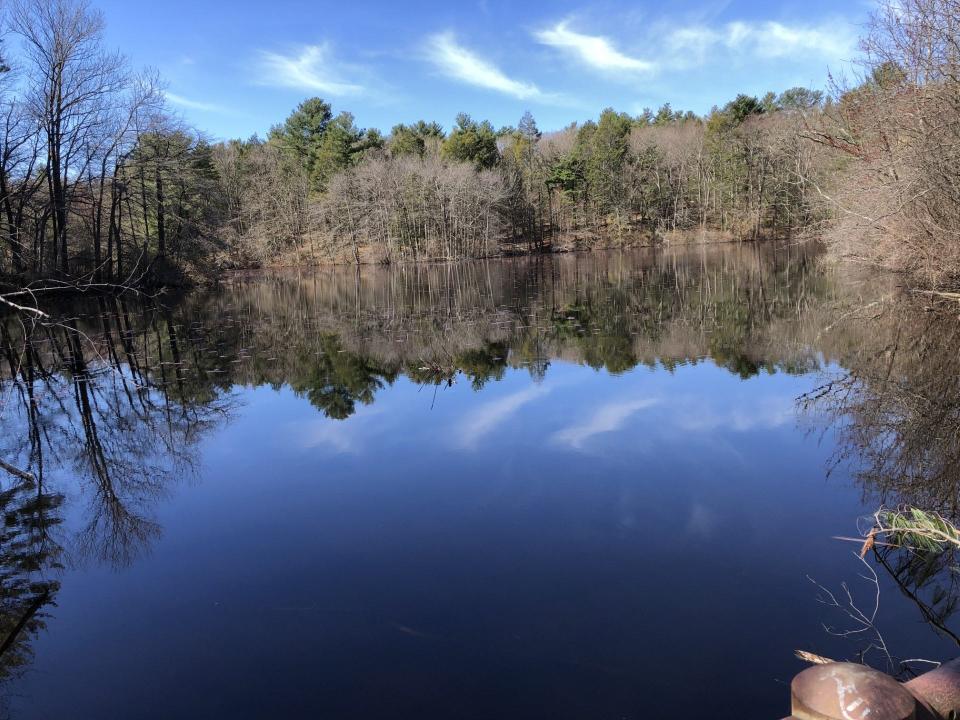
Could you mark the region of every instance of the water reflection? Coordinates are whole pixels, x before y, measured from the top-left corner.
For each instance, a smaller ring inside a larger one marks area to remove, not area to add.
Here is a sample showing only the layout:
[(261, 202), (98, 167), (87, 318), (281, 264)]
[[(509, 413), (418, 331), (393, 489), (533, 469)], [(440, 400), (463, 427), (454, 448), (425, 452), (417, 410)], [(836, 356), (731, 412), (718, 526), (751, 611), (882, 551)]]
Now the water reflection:
[(343, 419), (374, 400), (377, 392), (402, 374), (417, 382), (440, 385), (462, 378), (477, 391), (512, 368), (526, 368), (534, 380), (543, 380), (553, 360), (564, 360), (619, 374), (641, 365), (671, 368), (708, 359), (743, 378), (777, 370), (800, 374), (820, 366), (817, 348), (808, 345), (804, 325), (817, 322), (810, 310), (828, 301), (831, 290), (809, 247), (709, 249), (699, 252), (602, 254), (393, 269), (288, 274), (231, 283), (222, 293), (190, 299), (187, 316), (199, 319), (205, 339), (219, 332), (216, 351), (209, 358), (235, 357), (234, 364), (213, 369), (195, 368), (198, 378), (220, 371), (236, 384), (290, 386), (330, 417)]
[[(57, 591), (57, 565), (101, 564), (118, 569), (134, 565), (163, 535), (156, 509), (184, 482), (202, 482), (204, 444), (245, 413), (247, 390), (263, 387), (292, 392), (316, 409), (316, 420), (295, 429), (307, 447), (325, 445), (345, 454), (356, 451), (344, 421), (369, 413), (402, 377), (422, 387), (417, 400), (428, 407), (443, 403), (451, 386), (469, 386), (477, 395), (449, 424), (454, 449), (476, 453), (491, 446), (494, 431), (518, 425), (518, 416), (564, 393), (570, 366), (619, 376), (641, 367), (672, 376), (691, 369), (716, 370), (735, 380), (782, 373), (801, 380), (810, 421), (819, 432), (832, 427), (836, 466), (853, 464), (869, 503), (905, 501), (956, 515), (960, 390), (960, 338), (955, 317), (897, 295), (890, 279), (852, 276), (822, 266), (814, 247), (802, 245), (722, 247), (516, 259), (462, 264), (290, 272), (236, 277), (221, 288), (175, 300), (100, 299), (59, 309), (63, 323), (28, 326), (12, 315), (0, 318), (0, 356), (3, 360), (0, 458), (32, 475), (36, 482), (0, 477), (9, 541), (0, 548), (23, 548), (1, 557), (3, 588), (3, 667), (20, 667)], [(658, 390), (573, 404), (546, 432), (543, 453), (586, 453), (600, 438), (616, 436), (645, 414), (673, 412), (676, 431), (699, 434), (787, 427), (796, 420), (794, 404), (773, 399), (738, 404), (735, 394), (713, 407), (660, 386)], [(957, 606), (955, 579), (931, 566), (881, 554), (877, 558), (920, 606), (927, 619), (946, 628)], [(680, 523), (685, 534), (701, 540), (715, 539), (724, 522), (716, 509), (697, 497)], [(623, 491), (620, 533), (640, 525), (633, 489)], [(64, 502), (73, 506), (74, 523), (58, 523)], [(264, 416), (262, 432), (285, 417)]]
[[(850, 345), (843, 355), (843, 368), (823, 378), (823, 383), (802, 399), (805, 406), (814, 410), (836, 430), (838, 441), (832, 467), (852, 467), (869, 505), (894, 507), (906, 505), (936, 512), (956, 522), (960, 520), (960, 327), (953, 304), (935, 304), (917, 295), (902, 294), (887, 303), (866, 303), (855, 309), (856, 319), (844, 319), (844, 340)], [(924, 621), (960, 646), (960, 640), (954, 620), (960, 603), (960, 565), (955, 551), (934, 552), (877, 546), (872, 554), (905, 596), (915, 603)]]
[(4, 521), (0, 533), (0, 682), (15, 675), (28, 665), (31, 656), (30, 639), (45, 626), (45, 609), (54, 602), (59, 585), (53, 574), (59, 567), (61, 549), (50, 532), (60, 521), (58, 511), (63, 499), (61, 495), (44, 492), (37, 482), (19, 479), (11, 485), (4, 484), (0, 496), (0, 512)]
[(836, 463), (853, 463), (863, 486), (887, 505), (909, 504), (957, 519), (960, 505), (960, 329), (954, 306), (933, 307), (914, 296), (901, 296), (886, 304), (859, 309), (859, 318), (844, 320), (844, 338), (849, 347), (843, 354), (843, 369), (826, 378), (826, 382), (805, 398), (806, 404), (831, 417), (842, 432)]
[(213, 388), (199, 389), (186, 379), (178, 331), (169, 309), (140, 306), (133, 311), (125, 300), (100, 300), (81, 317), (50, 324), (26, 324), (11, 316), (0, 323), (0, 347), (9, 371), (4, 387), (4, 434), (0, 451), (10, 464), (33, 474), (42, 486), (51, 473), (67, 473), (83, 492), (86, 522), (75, 538), (78, 552), (118, 566), (128, 565), (161, 531), (151, 517), (151, 508), (173, 482), (193, 476), (196, 446), (202, 434), (228, 416), (229, 399)]

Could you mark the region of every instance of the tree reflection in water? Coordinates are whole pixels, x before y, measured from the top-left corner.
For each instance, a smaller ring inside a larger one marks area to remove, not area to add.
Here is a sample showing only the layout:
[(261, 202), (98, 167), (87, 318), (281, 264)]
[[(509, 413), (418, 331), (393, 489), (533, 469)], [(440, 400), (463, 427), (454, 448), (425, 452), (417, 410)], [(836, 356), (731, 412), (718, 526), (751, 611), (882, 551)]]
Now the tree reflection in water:
[[(81, 321), (64, 313), (62, 321), (31, 324), (14, 315), (0, 319), (0, 356), (3, 360), (2, 417), (4, 433), (0, 443), (0, 457), (18, 473), (0, 471), (5, 526), (0, 545), (0, 579), (3, 607), (2, 624), (6, 639), (0, 647), (0, 674), (24, 666), (30, 637), (43, 627), (43, 618), (55, 601), (59, 583), (55, 578), (62, 563), (92, 560), (120, 567), (129, 565), (162, 531), (153, 517), (153, 507), (178, 479), (192, 477), (196, 468), (195, 448), (201, 436), (229, 416), (230, 397), (220, 392), (200, 400), (190, 396), (182, 371), (178, 332), (169, 310), (141, 306), (131, 310), (126, 300), (101, 300), (84, 308)], [(77, 490), (84, 507), (80, 525), (67, 531), (62, 525), (60, 513), (65, 491)]]
[(239, 385), (287, 385), (332, 418), (345, 418), (402, 375), (418, 383), (441, 385), (461, 377), (477, 390), (513, 369), (526, 369), (535, 380), (543, 379), (553, 359), (574, 362), (617, 374), (641, 365), (670, 367), (709, 360), (745, 378), (763, 372), (805, 373), (820, 366), (822, 358), (810, 343), (834, 290), (809, 247), (749, 247), (660, 252), (600, 253), (561, 257), (523, 258), (464, 264), (365, 268), (362, 275), (340, 269), (239, 278), (216, 293), (191, 296), (180, 311), (193, 320), (192, 331), (217, 348), (217, 353), (240, 361), (214, 368), (196, 367), (199, 379), (216, 374)]
[[(323, 270), (238, 277), (220, 288), (164, 303), (105, 297), (49, 310), (63, 322), (32, 325), (13, 315), (0, 318), (0, 367), (3, 433), (0, 458), (34, 475), (35, 484), (4, 484), (7, 531), (21, 538), (22, 558), (3, 556), (3, 578), (21, 589), (4, 594), (4, 629), (10, 631), (36, 606), (2, 656), (7, 667), (23, 666), (28, 641), (56, 594), (56, 567), (69, 560), (128, 566), (162, 533), (154, 509), (179, 481), (200, 476), (199, 441), (231, 418), (237, 401), (234, 387), (289, 387), (330, 419), (345, 420), (400, 378), (435, 386), (462, 381), (479, 391), (511, 370), (525, 371), (539, 383), (558, 359), (618, 374), (640, 366), (665, 368), (708, 362), (744, 378), (761, 373), (811, 374), (838, 366), (845, 369), (807, 401), (816, 416), (834, 419), (842, 440), (838, 462), (857, 461), (862, 485), (880, 501), (910, 502), (957, 515), (956, 473), (960, 432), (960, 337), (953, 314), (928, 311), (908, 298), (888, 303), (892, 283), (873, 277), (857, 281), (823, 268), (811, 246), (743, 246), (526, 258), (462, 264)], [(955, 580), (938, 567), (882, 554), (878, 557), (926, 609), (928, 619), (945, 625), (957, 608)], [(59, 524), (63, 492), (77, 498), (70, 527)]]
[(64, 497), (42, 491), (38, 483), (19, 479), (13, 482), (0, 484), (0, 511), (4, 520), (0, 532), (0, 681), (10, 678), (28, 664), (30, 657), (30, 638), (44, 627), (45, 609), (54, 600), (59, 584), (53, 575), (60, 566), (61, 548), (51, 534), (53, 529), (60, 522), (59, 509)]
[[(878, 303), (865, 303), (861, 310), (842, 320), (828, 334), (847, 348), (840, 355), (843, 369), (825, 378), (824, 383), (802, 400), (804, 405), (824, 417), (837, 430), (838, 446), (832, 463), (853, 468), (869, 506), (910, 506), (936, 512), (955, 522), (960, 521), (960, 327), (955, 304), (931, 303), (906, 294)], [(906, 596), (916, 604), (926, 622), (960, 645), (955, 616), (960, 603), (960, 569), (956, 553), (898, 549), (877, 545), (872, 554)]]

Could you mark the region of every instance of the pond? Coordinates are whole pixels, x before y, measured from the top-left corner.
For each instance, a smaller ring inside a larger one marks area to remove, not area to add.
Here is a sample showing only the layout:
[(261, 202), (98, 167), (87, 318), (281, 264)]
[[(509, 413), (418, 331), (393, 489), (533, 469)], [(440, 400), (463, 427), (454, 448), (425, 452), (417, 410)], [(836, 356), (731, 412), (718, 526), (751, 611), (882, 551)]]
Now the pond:
[[(958, 346), (956, 313), (901, 294), (891, 278), (824, 264), (810, 245), (731, 245), (490, 260), (475, 263), (248, 274), (186, 297), (92, 299), (59, 308), (66, 320), (54, 326), (29, 326), (12, 317), (1, 319), (0, 459), (36, 475), (35, 483), (0, 477), (6, 525), (0, 544), (2, 712), (14, 718), (682, 718), (781, 718), (789, 711), (789, 680), (804, 667), (795, 649), (898, 671), (900, 658), (948, 659), (959, 652), (949, 626), (955, 597), (952, 578), (897, 567), (880, 555), (858, 558), (858, 520), (884, 503), (913, 502), (948, 513), (956, 510)], [(845, 586), (871, 625), (851, 616)]]

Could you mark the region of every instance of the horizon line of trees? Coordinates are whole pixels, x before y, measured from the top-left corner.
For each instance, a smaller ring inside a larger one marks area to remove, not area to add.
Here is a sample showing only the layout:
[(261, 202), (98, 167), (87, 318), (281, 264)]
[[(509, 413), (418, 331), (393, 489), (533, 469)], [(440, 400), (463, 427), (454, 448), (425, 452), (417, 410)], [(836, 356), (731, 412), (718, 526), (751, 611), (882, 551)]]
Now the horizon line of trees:
[(665, 106), (633, 116), (607, 108), (597, 118), (550, 133), (541, 133), (532, 114), (527, 111), (515, 127), (495, 128), (462, 112), (448, 133), (437, 121), (395, 125), (388, 135), (359, 128), (348, 111), (334, 116), (331, 105), (318, 97), (303, 101), (283, 123), (271, 129), (266, 141), (257, 137), (218, 144), (214, 153), (232, 211), (227, 245), (236, 251), (237, 263), (266, 262), (289, 255), (379, 261), (484, 257), (507, 251), (528, 252), (563, 245), (647, 242), (666, 233), (691, 230), (710, 231), (736, 238), (786, 236), (822, 217), (822, 205), (811, 193), (805, 178), (821, 173), (823, 150), (799, 135), (810, 114), (819, 114), (828, 102), (820, 91), (797, 88), (760, 98), (742, 95), (704, 117)]
[(53, 277), (99, 283), (171, 282), (180, 273), (214, 272), (221, 267), (328, 260), (373, 261), (476, 257), (543, 250), (560, 245), (646, 242), (665, 233), (695, 229), (716, 231), (734, 237), (785, 235), (813, 220), (817, 212), (796, 170), (809, 172), (815, 146), (800, 142), (796, 129), (803, 115), (821, 109), (823, 94), (799, 88), (760, 99), (742, 95), (704, 118), (666, 106), (634, 117), (608, 108), (596, 119), (544, 134), (528, 111), (516, 126), (499, 128), (461, 113), (448, 133), (437, 121), (395, 125), (388, 134), (359, 128), (350, 112), (337, 113), (321, 98), (306, 99), (265, 137), (214, 143), (182, 123), (166, 107), (162, 81), (154, 73), (133, 71), (128, 60), (105, 46), (103, 16), (86, 0), (16, 0), (7, 7), (2, 22), (8, 34), (0, 78), (0, 274), (20, 278)]
[(462, 113), (448, 132), (435, 120), (396, 125), (386, 134), (357, 126), (354, 116), (316, 97), (305, 100), (264, 138), (212, 142), (167, 111), (162, 81), (151, 72), (134, 72), (125, 58), (105, 47), (103, 16), (85, 0), (13, 0), (2, 21), (16, 47), (0, 64), (0, 277), (52, 277), (103, 283), (167, 282), (228, 267), (331, 261), (372, 262), (480, 257), (507, 253), (683, 240), (691, 234), (726, 239), (785, 237), (824, 226), (833, 251), (884, 266), (908, 270), (931, 285), (960, 283), (960, 75), (954, 29), (960, 22), (960, 10), (946, 0), (884, 0), (863, 42), (866, 72), (860, 83), (823, 92), (798, 87), (760, 98), (742, 94), (703, 117), (666, 106), (634, 116), (607, 108), (597, 118), (544, 134), (528, 111), (514, 127), (498, 128)]

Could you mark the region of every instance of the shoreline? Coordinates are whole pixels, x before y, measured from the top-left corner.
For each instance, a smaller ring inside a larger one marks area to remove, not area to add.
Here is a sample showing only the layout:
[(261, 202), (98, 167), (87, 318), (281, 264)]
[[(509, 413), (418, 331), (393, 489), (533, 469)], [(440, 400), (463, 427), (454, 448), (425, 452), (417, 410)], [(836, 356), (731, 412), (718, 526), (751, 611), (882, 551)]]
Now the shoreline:
[[(727, 237), (688, 241), (666, 240), (638, 243), (609, 243), (578, 246), (567, 244), (530, 251), (506, 251), (486, 256), (445, 258), (439, 257), (407, 258), (384, 261), (367, 258), (360, 261), (340, 261), (334, 258), (262, 265), (239, 265), (218, 270), (211, 276), (183, 276), (181, 282), (154, 282), (139, 284), (112, 283), (108, 281), (83, 281), (52, 276), (20, 279), (8, 276), (0, 278), (0, 296), (35, 297), (45, 295), (47, 305), (78, 297), (109, 297), (129, 294), (154, 298), (188, 293), (196, 289), (215, 288), (219, 283), (262, 272), (282, 272), (338, 269), (350, 267), (363, 268), (404, 268), (467, 264), (474, 262), (481, 262), (613, 252), (631, 252), (718, 247), (734, 245), (767, 246), (793, 241), (803, 243), (813, 241), (817, 238), (797, 235), (790, 238), (733, 238)], [(17, 311), (7, 304), (0, 303), (0, 311)]]
[(557, 256), (575, 254), (585, 254), (597, 252), (650, 250), (673, 248), (688, 248), (733, 245), (766, 245), (792, 241), (809, 242), (816, 239), (799, 234), (791, 237), (723, 238), (705, 240), (679, 241), (660, 240), (655, 242), (598, 244), (578, 246), (564, 245), (529, 251), (504, 251), (488, 255), (456, 257), (406, 257), (392, 260), (362, 259), (358, 262), (344, 255), (342, 260), (333, 257), (312, 261), (285, 262), (225, 268), (222, 273), (225, 277), (247, 272), (320, 268), (409, 266), (465, 263), (480, 261)]

